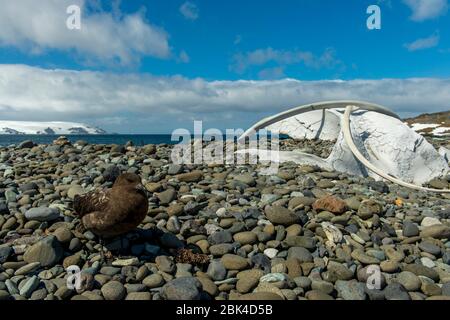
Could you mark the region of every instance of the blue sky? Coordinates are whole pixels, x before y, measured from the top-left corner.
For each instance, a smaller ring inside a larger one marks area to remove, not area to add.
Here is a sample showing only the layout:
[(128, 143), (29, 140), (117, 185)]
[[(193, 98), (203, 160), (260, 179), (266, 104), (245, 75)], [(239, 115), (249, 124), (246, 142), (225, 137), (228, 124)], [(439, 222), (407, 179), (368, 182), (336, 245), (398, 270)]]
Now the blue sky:
[[(381, 103), (405, 116), (423, 112), (449, 110), (450, 40), (449, 4), (447, 0), (352, 0), (214, 1), (145, 1), (141, 0), (125, 1), (42, 0), (37, 11), (35, 2), (28, 0), (11, 1), (1, 0), (3, 11), (0, 15), (0, 66), (4, 72), (0, 79), (0, 118), (7, 120), (72, 120), (88, 122), (116, 132), (166, 132), (180, 126), (190, 127), (191, 120), (204, 120), (207, 126), (228, 127), (240, 126), (246, 127), (263, 116), (303, 103), (326, 99), (355, 98)], [(82, 7), (81, 30), (68, 30), (64, 25), (67, 14), (64, 9), (72, 3)], [(381, 8), (381, 30), (370, 30), (366, 27), (367, 7), (374, 4)], [(10, 93), (19, 86), (25, 89), (15, 97)]]

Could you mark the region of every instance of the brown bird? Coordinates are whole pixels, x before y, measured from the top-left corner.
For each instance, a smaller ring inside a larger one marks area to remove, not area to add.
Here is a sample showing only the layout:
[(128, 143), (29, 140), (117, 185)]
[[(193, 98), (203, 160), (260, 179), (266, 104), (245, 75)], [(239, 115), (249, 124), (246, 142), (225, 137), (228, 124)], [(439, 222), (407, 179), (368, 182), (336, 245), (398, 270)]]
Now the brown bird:
[(75, 214), (81, 218), (81, 227), (92, 232), (102, 238), (108, 238), (124, 234), (136, 228), (143, 220), (147, 214), (148, 206), (148, 199), (146, 191), (138, 175), (130, 173), (125, 173), (118, 177), (111, 189), (106, 189), (94, 190), (83, 195), (74, 196), (74, 205)]

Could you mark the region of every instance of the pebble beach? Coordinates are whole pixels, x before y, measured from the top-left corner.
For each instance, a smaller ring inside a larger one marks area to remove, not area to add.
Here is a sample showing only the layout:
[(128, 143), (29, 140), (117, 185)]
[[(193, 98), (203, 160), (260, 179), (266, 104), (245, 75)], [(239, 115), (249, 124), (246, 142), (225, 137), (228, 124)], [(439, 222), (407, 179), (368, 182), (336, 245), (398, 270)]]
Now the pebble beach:
[[(93, 144), (82, 141), (72, 143), (62, 137), (49, 144), (36, 144), (26, 141), (16, 145), (0, 147), (0, 300), (275, 300), (450, 300), (450, 195), (410, 190), (390, 183), (323, 170), (317, 167), (283, 163), (276, 174), (263, 176), (258, 165), (181, 165), (171, 163), (170, 156), (173, 146), (168, 144), (152, 144), (144, 146)], [(81, 222), (74, 216), (72, 204), (75, 196), (97, 188), (111, 187), (115, 179), (124, 171), (140, 175), (149, 195), (148, 215), (136, 230), (123, 236), (107, 240), (103, 248), (96, 236), (89, 231), (80, 233), (76, 226)], [(281, 147), (289, 150), (296, 148), (326, 157), (332, 144), (309, 141), (286, 140)], [(68, 288), (66, 268), (75, 265), (81, 269), (82, 286), (76, 289)], [(441, 189), (449, 189), (450, 175), (429, 181), (431, 187)], [(374, 275), (373, 270), (379, 270), (376, 287), (368, 285)], [(107, 259), (101, 260), (100, 250), (105, 252)]]

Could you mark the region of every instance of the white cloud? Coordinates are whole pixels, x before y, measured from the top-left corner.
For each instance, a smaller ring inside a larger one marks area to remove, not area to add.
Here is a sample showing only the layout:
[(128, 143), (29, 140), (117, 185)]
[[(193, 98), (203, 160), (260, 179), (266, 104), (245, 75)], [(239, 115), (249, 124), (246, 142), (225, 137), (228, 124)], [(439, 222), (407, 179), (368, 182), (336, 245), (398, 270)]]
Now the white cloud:
[(449, 6), (447, 0), (402, 0), (412, 11), (411, 20), (419, 22), (439, 17), (446, 14), (448, 10)]
[(230, 67), (231, 70), (239, 74), (243, 73), (252, 66), (261, 66), (273, 62), (281, 66), (302, 63), (306, 66), (311, 68), (332, 67), (342, 63), (336, 59), (334, 50), (330, 48), (326, 49), (319, 57), (308, 51), (294, 50), (279, 50), (268, 47), (269, 48), (259, 49), (243, 53), (241, 52), (234, 55)]
[[(131, 14), (121, 15), (117, 8), (111, 13), (104, 12), (100, 9), (92, 10), (94, 2), (82, 0), (24, 0), (18, 1), (0, 0), (0, 45), (17, 47), (25, 51), (40, 54), (49, 49), (61, 50), (67, 52), (74, 52), (85, 61), (101, 61), (126, 65), (137, 63), (142, 56), (151, 56), (159, 58), (167, 58), (171, 55), (167, 33), (162, 29), (147, 22), (142, 11)], [(80, 30), (69, 30), (66, 26), (66, 21), (69, 16), (66, 12), (66, 8), (70, 5), (77, 5), (82, 9)]]
[(187, 19), (190, 20), (194, 20), (198, 19), (199, 15), (199, 10), (197, 6), (194, 3), (187, 1), (180, 6), (179, 10), (182, 15)]
[(414, 41), (410, 43), (405, 44), (404, 46), (410, 51), (415, 51), (432, 48), (437, 46), (439, 44), (440, 38), (439, 34), (436, 33), (426, 38), (421, 38)]
[(204, 120), (209, 119), (211, 124), (220, 127), (246, 127), (263, 117), (301, 104), (325, 100), (344, 99), (359, 99), (382, 104), (403, 116), (417, 113), (450, 110), (450, 79), (439, 79), (427, 78), (405, 79), (355, 80), (344, 81), (340, 80), (305, 81), (291, 79), (252, 81), (241, 80), (235, 81), (207, 81), (203, 79), (188, 79), (180, 76), (156, 77), (146, 74), (120, 74), (86, 71), (50, 70), (20, 65), (0, 65), (0, 120), (64, 121), (85, 122), (95, 125), (99, 124), (107, 130), (117, 132), (135, 132), (138, 128), (142, 132), (164, 132), (180, 126), (189, 126), (192, 119)]

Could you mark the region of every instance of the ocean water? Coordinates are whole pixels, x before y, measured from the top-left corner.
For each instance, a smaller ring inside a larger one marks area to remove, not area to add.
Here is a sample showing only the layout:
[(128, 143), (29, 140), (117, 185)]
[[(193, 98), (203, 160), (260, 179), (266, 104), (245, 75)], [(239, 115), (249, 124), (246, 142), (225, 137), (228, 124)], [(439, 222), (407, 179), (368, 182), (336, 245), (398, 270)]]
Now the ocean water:
[[(118, 134), (114, 135), (108, 134), (110, 135), (65, 135), (72, 143), (79, 140), (83, 140), (91, 144), (126, 144), (128, 141), (132, 141), (134, 145), (140, 146), (148, 144), (174, 144), (180, 141), (171, 141), (171, 134), (159, 134), (137, 135), (132, 135)], [(60, 135), (0, 135), (0, 146), (6, 146), (14, 144), (19, 144), (26, 140), (30, 140), (37, 144), (51, 144)]]
[[(141, 134), (137, 135), (129, 134), (106, 134), (104, 135), (63, 135), (66, 137), (73, 143), (80, 140), (84, 140), (90, 144), (125, 144), (130, 140), (135, 146), (140, 146), (148, 144), (176, 144), (183, 140), (181, 139), (172, 141), (172, 138), (170, 134)], [(0, 135), (0, 146), (17, 145), (26, 140), (30, 140), (37, 144), (49, 144), (62, 135)], [(278, 136), (280, 140), (287, 139), (288, 136), (282, 134)], [(224, 134), (223, 138), (224, 142), (227, 138)], [(259, 138), (259, 135), (255, 136)], [(193, 140), (194, 136), (191, 137)], [(270, 137), (269, 133), (268, 137)]]

